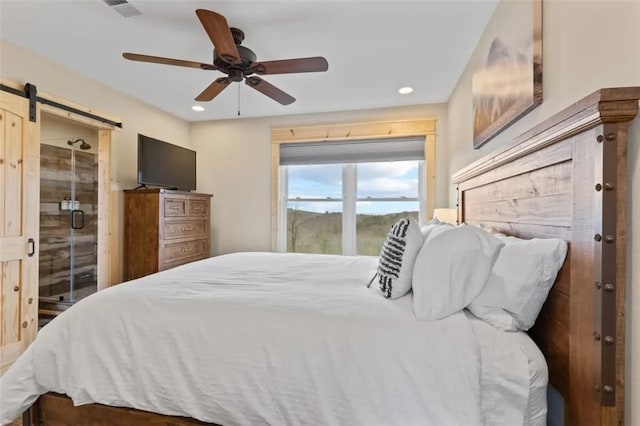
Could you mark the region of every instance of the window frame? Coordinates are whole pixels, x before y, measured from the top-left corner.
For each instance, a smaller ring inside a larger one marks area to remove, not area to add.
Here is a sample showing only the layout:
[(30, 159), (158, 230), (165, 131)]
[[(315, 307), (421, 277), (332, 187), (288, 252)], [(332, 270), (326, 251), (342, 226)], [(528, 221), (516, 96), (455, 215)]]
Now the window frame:
[[(282, 187), (288, 183), (286, 177), (280, 174), (286, 173), (286, 168), (280, 168), (280, 144), (292, 143), (319, 142), (327, 141), (374, 140), (408, 137), (425, 137), (424, 179), (419, 180), (420, 200), (424, 200), (425, 206), (420, 205), (420, 211), (424, 213), (425, 218), (419, 218), (424, 221), (430, 220), (433, 216), (435, 204), (435, 161), (436, 119), (430, 119), (344, 124), (333, 125), (277, 128), (271, 129), (272, 167), (271, 197), (272, 201), (272, 232), (271, 245), (272, 251), (283, 252), (287, 247), (286, 233), (279, 230), (286, 228), (286, 223), (282, 223), (286, 215), (281, 214), (281, 209), (286, 208), (286, 188)], [(343, 231), (343, 248), (346, 238)], [(345, 196), (343, 179), (343, 200)], [(355, 221), (355, 210), (352, 215)]]

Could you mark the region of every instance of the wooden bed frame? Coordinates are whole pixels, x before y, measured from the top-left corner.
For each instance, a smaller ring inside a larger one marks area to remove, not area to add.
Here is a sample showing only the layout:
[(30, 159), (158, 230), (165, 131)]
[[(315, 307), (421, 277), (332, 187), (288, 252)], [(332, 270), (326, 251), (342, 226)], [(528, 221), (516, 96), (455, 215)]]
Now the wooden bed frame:
[[(525, 238), (544, 237), (560, 237), (569, 242), (569, 254), (531, 335), (546, 356), (551, 382), (565, 400), (565, 424), (585, 426), (620, 425), (624, 422), (624, 332), (626, 229), (626, 158), (628, 122), (637, 115), (640, 92), (639, 88), (600, 89), (522, 135), (506, 148), (476, 161), (453, 176), (453, 182), (458, 185), (459, 222), (489, 225), (508, 234)], [(31, 409), (25, 424), (70, 425), (129, 424), (183, 425), (204, 424), (194, 420), (96, 404), (75, 407), (65, 395), (48, 394), (42, 396)]]
[(600, 89), (516, 139), (511, 146), (475, 162), (454, 175), (453, 182), (458, 185), (458, 214), (461, 222), (491, 226), (505, 233), (523, 238), (544, 237), (561, 237), (570, 243), (568, 258), (530, 335), (541, 349), (548, 363), (551, 383), (565, 399), (565, 425), (622, 425), (624, 420), (624, 376), (625, 372), (624, 321), (626, 273), (626, 159), (628, 122), (637, 115), (640, 92), (639, 88)]

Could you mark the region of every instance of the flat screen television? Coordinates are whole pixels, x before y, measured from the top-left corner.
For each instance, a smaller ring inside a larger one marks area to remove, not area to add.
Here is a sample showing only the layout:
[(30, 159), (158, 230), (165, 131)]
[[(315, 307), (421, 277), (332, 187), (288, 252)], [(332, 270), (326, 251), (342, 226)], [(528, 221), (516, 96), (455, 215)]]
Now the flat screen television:
[(149, 185), (188, 191), (196, 189), (196, 152), (179, 146), (158, 140), (138, 133), (138, 184), (143, 185)]

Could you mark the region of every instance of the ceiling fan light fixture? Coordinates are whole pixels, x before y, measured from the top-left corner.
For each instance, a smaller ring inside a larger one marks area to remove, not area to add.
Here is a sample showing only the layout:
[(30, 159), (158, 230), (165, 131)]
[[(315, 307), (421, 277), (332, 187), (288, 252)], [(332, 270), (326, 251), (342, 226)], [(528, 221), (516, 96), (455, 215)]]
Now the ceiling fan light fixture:
[(413, 92), (413, 88), (409, 86), (407, 86), (400, 88), (398, 91), (398, 93), (403, 95), (412, 93)]
[(191, 108), (193, 111), (202, 112), (206, 109), (203, 106), (199, 105), (193, 105)]

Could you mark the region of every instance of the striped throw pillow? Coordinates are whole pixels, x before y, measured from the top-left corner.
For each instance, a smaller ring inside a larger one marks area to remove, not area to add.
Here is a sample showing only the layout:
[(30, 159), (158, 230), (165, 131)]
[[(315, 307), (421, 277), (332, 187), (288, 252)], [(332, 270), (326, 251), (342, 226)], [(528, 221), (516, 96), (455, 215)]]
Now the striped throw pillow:
[(386, 298), (396, 299), (408, 293), (411, 288), (414, 263), (418, 253), (422, 246), (423, 240), (421, 231), (416, 221), (412, 218), (406, 218), (400, 220), (393, 225), (384, 243), (380, 253), (376, 277), (380, 290)]

